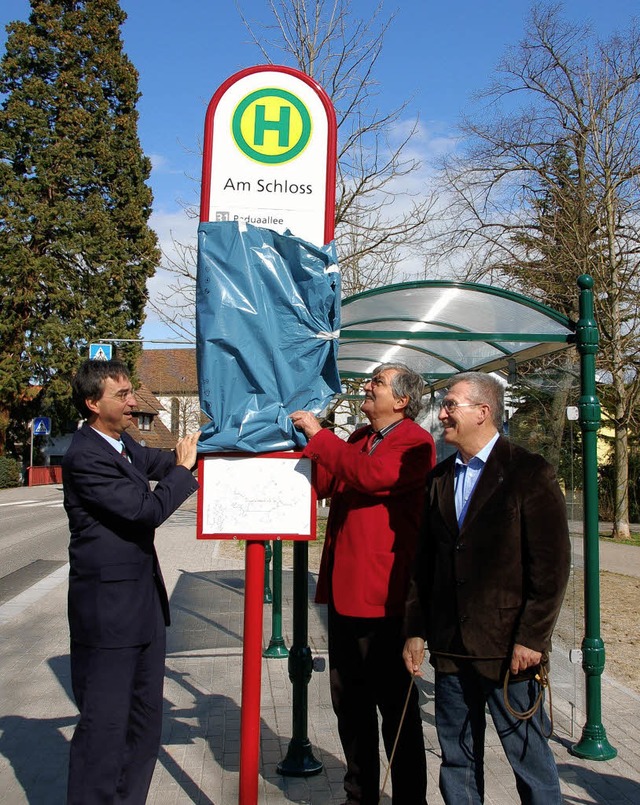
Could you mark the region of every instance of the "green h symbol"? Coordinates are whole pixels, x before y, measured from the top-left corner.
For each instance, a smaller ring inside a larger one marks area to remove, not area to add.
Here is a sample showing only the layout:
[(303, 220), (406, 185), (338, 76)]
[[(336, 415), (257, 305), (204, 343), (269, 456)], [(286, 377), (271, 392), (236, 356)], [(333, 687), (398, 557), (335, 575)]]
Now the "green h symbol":
[(289, 106), (280, 106), (280, 118), (274, 121), (270, 120), (266, 120), (265, 115), (266, 108), (264, 105), (256, 104), (255, 109), (254, 142), (255, 146), (264, 146), (264, 131), (271, 130), (278, 132), (278, 147), (288, 148), (289, 144), (290, 114), (291, 111)]

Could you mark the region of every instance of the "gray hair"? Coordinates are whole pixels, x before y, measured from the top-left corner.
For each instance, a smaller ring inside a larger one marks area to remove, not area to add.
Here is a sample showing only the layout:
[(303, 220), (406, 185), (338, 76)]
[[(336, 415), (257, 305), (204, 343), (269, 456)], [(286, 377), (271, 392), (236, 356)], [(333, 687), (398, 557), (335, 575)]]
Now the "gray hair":
[(481, 372), (471, 371), (454, 375), (450, 380), (448, 387), (450, 389), (462, 382), (466, 382), (471, 386), (473, 398), (471, 402), (488, 404), (491, 410), (493, 423), (498, 431), (502, 433), (504, 416), (504, 388), (500, 381), (492, 375)]
[(375, 368), (372, 374), (372, 378), (386, 370), (395, 370), (396, 374), (391, 378), (391, 390), (395, 398), (408, 397), (408, 402), (404, 412), (406, 417), (413, 420), (418, 416), (423, 406), (422, 399), (425, 389), (425, 384), (422, 377), (403, 363), (383, 363)]

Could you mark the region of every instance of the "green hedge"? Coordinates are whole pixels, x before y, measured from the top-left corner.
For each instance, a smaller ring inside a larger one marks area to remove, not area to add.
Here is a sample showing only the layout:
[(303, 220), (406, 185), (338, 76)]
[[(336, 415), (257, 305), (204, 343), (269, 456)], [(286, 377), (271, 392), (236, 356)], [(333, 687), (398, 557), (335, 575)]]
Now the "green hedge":
[(15, 459), (4, 456), (0, 456), (0, 488), (7, 488), (21, 486), (22, 482), (19, 463)]

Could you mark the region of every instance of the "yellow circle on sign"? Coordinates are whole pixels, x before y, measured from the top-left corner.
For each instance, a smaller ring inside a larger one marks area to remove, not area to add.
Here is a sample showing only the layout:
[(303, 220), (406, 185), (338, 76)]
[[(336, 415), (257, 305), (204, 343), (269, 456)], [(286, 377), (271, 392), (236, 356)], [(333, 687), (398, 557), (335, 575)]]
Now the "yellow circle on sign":
[(274, 164), (286, 162), (298, 156), (308, 144), (311, 134), (311, 117), (306, 107), (298, 97), (284, 90), (273, 88), (267, 88), (250, 93), (238, 104), (232, 118), (232, 132), (236, 144), (244, 154), (254, 160), (268, 164)]

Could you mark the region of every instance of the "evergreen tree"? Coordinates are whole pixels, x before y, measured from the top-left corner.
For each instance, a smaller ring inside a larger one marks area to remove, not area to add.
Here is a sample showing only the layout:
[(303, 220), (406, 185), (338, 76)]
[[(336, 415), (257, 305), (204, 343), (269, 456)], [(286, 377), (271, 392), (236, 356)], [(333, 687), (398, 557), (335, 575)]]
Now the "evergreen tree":
[[(0, 63), (0, 232), (0, 453), (4, 452), (6, 433), (16, 433), (16, 424), (31, 418), (26, 401), (33, 384), (42, 387), (34, 402), (39, 411), (54, 412), (68, 399), (68, 381), (89, 341), (104, 338), (137, 338), (144, 316), (148, 281), (161, 259), (154, 232), (147, 226), (153, 197), (146, 183), (150, 173), (150, 162), (142, 153), (137, 131), (138, 74), (122, 50), (120, 27), (126, 18), (117, 0), (32, 0), (29, 21), (9, 24), (6, 51)], [(120, 356), (133, 362), (138, 348), (125, 348)]]
[(504, 274), (514, 280), (523, 292), (560, 311), (573, 320), (578, 319), (578, 297), (572, 284), (566, 280), (580, 273), (595, 274), (598, 262), (598, 240), (597, 198), (579, 180), (578, 170), (572, 161), (570, 152), (565, 143), (559, 142), (553, 148), (549, 156), (542, 160), (538, 178), (538, 186), (533, 186), (529, 204), (525, 201), (523, 206), (530, 216), (526, 225), (516, 230), (511, 237), (514, 247), (510, 252), (508, 260), (499, 265)]

